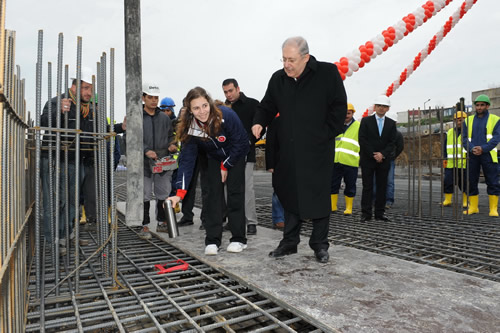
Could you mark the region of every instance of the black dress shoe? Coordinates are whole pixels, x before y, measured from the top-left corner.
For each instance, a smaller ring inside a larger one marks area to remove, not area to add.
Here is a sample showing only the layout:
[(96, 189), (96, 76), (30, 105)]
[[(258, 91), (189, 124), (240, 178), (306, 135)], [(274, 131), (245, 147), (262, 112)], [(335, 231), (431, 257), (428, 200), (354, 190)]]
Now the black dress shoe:
[(247, 235), (256, 235), (257, 231), (256, 225), (254, 224), (249, 224), (247, 227)]
[(195, 223), (191, 220), (184, 220), (182, 219), (176, 224), (181, 227), (183, 226), (187, 226), (192, 225)]
[(379, 221), (390, 222), (391, 220), (385, 216), (378, 216), (380, 217), (375, 217), (375, 220)]
[(297, 247), (279, 247), (269, 253), (269, 256), (275, 258), (282, 257), (288, 255), (297, 253)]
[(367, 222), (371, 220), (372, 218), (368, 216), (362, 216), (360, 220), (362, 222)]
[(327, 250), (325, 249), (321, 249), (317, 251), (315, 251), (315, 256), (317, 261), (321, 263), (327, 263), (329, 259), (329, 255)]

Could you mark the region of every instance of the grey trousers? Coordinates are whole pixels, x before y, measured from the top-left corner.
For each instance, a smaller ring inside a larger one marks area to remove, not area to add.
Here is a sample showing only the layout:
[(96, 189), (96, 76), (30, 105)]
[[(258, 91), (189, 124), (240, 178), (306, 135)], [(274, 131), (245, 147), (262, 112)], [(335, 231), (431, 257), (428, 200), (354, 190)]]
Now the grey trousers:
[[(168, 196), (171, 190), (171, 185), (172, 171), (167, 171), (160, 174), (154, 174), (150, 177), (144, 177), (144, 202), (152, 200), (153, 190), (156, 200), (164, 201)], [(156, 208), (156, 215), (158, 218), (158, 212)], [(154, 206), (157, 207), (157, 205)]]

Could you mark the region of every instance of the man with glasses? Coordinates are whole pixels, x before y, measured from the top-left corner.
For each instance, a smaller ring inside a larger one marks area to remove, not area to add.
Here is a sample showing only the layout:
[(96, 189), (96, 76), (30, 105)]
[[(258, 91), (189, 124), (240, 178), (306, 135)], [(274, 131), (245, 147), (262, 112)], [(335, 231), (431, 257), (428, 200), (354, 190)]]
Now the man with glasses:
[(252, 130), (255, 137), (259, 138), (263, 129), (279, 114), (280, 122), (276, 135), (279, 146), (279, 158), (274, 169), (274, 188), (284, 209), (285, 221), (283, 237), (278, 247), (268, 255), (272, 257), (280, 257), (296, 253), (300, 238), (301, 223), (305, 220), (312, 222), (313, 229), (309, 244), (313, 251), (318, 262), (325, 263), (329, 261), (328, 244), (329, 217), (331, 208), (330, 197), (330, 188), (334, 161), (335, 137), (342, 132), (347, 110), (347, 99), (343, 83), (337, 68), (334, 64), (317, 61), (309, 52), (307, 41), (301, 37), (290, 37), (282, 44), (282, 55), (283, 69), (276, 71), (271, 77), (265, 95), (257, 109)]

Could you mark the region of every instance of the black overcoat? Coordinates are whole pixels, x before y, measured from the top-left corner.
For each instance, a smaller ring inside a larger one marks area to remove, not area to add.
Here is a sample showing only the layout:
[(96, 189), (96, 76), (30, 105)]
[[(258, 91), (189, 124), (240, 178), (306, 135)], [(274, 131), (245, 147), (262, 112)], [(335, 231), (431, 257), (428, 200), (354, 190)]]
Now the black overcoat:
[(269, 82), (265, 95), (257, 109), (254, 123), (261, 125), (265, 128), (275, 117), (279, 111), (280, 117), (280, 126), (278, 126), (276, 137), (279, 143), (278, 161), (275, 167), (274, 180), (275, 190), (285, 210), (297, 214), (303, 219), (313, 219), (326, 217), (330, 214), (330, 194), (331, 178), (334, 161), (334, 141), (336, 136), (341, 133), (347, 110), (347, 99), (343, 83), (337, 68), (334, 64), (319, 62), (311, 55), (304, 71), (297, 80), (287, 76), (283, 69), (274, 73)]

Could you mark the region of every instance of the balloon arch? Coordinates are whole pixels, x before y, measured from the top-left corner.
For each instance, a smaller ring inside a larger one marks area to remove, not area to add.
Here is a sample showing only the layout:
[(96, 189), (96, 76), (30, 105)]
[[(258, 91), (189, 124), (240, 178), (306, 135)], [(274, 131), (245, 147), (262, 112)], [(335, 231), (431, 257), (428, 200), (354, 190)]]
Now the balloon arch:
[[(434, 16), (440, 11), (451, 3), (454, 0), (429, 0), (423, 5), (404, 17), (402, 19), (359, 47), (340, 59), (335, 63), (343, 80), (350, 76), (355, 72), (367, 65), (370, 61), (380, 55)], [(465, 0), (461, 5), (432, 38), (425, 47), (415, 57), (412, 63), (405, 68), (401, 73), (399, 79), (396, 79), (386, 90), (383, 94), (389, 97), (395, 92), (432, 52), (443, 39), (468, 11), (478, 0)], [(363, 114), (363, 118), (373, 113), (373, 106), (370, 106)]]

